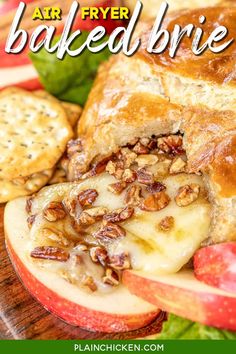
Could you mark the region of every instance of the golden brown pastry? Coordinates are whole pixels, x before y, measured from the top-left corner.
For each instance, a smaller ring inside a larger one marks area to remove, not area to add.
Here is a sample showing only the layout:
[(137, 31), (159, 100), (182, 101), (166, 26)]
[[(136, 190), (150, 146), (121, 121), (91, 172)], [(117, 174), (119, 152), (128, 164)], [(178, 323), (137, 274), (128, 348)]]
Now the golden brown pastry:
[[(189, 168), (193, 172), (202, 172), (205, 176), (213, 206), (213, 213), (210, 237), (215, 242), (236, 239), (235, 229), (236, 225), (236, 179), (235, 175), (236, 163), (236, 139), (235, 135), (236, 121), (236, 91), (235, 58), (236, 54), (235, 43), (223, 53), (216, 55), (207, 50), (203, 55), (196, 57), (188, 50), (190, 43), (188, 39), (183, 41), (175, 59), (171, 59), (167, 53), (160, 55), (150, 55), (143, 48), (130, 59), (121, 55), (111, 58), (109, 62), (101, 67), (78, 127), (78, 134), (82, 145), (72, 157), (69, 165), (70, 179), (76, 179), (87, 170), (92, 161), (101, 159), (130, 142), (136, 137), (149, 137), (153, 135), (172, 134), (179, 131), (183, 133)], [(207, 8), (201, 10), (183, 11), (169, 21), (168, 29), (172, 28), (173, 23), (178, 23), (184, 25), (189, 23), (189, 18), (197, 19), (199, 14), (203, 14), (208, 18), (204, 29), (208, 33), (219, 23), (226, 25), (231, 35), (236, 22), (236, 9), (218, 8)], [(145, 32), (142, 37), (144, 46), (148, 34), (147, 29), (149, 25), (145, 24)]]

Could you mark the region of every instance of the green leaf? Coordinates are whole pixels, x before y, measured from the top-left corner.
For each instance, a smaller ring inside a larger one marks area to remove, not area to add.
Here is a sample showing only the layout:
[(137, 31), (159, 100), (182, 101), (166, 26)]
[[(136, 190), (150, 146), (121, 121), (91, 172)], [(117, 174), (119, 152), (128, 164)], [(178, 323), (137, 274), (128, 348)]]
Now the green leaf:
[(162, 331), (158, 338), (163, 340), (168, 339), (183, 339), (216, 340), (223, 340), (227, 339), (236, 340), (236, 333), (207, 326), (170, 314), (167, 321), (164, 322)]
[[(91, 88), (99, 66), (102, 62), (107, 60), (111, 54), (107, 48), (98, 53), (92, 53), (86, 48), (78, 57), (70, 57), (67, 53), (62, 61), (56, 58), (56, 53), (48, 53), (45, 49), (41, 49), (38, 53), (31, 53), (30, 57), (39, 75), (41, 81), (46, 90), (55, 96), (60, 99), (79, 104), (83, 106), (86, 101)], [(70, 49), (74, 50), (78, 48), (86, 41), (89, 32), (82, 32), (80, 36), (73, 42)], [(54, 45), (60, 38), (56, 38), (51, 45)], [(104, 41), (108, 39), (105, 37)]]

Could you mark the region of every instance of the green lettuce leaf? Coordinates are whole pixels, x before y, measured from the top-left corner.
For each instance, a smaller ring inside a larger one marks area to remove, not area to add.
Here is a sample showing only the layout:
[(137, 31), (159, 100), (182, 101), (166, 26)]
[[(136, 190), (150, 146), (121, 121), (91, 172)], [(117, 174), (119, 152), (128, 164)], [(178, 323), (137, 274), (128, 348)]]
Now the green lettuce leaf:
[(235, 340), (236, 338), (236, 333), (207, 326), (170, 314), (167, 321), (163, 323), (163, 327), (162, 331), (160, 335), (158, 335), (158, 339), (164, 340), (171, 339), (184, 339), (207, 340), (226, 340), (224, 339)]
[[(56, 58), (56, 53), (48, 53), (43, 47), (39, 52), (30, 54), (30, 57), (39, 75), (40, 81), (48, 92), (60, 99), (74, 103), (77, 103), (83, 106), (86, 101), (91, 88), (99, 66), (102, 62), (107, 60), (111, 54), (107, 48), (98, 53), (92, 53), (87, 49), (84, 50), (80, 56), (74, 57), (70, 57), (67, 53), (62, 61)], [(74, 50), (80, 47), (85, 42), (89, 32), (82, 32), (80, 36), (73, 42), (70, 49)], [(53, 42), (54, 45), (60, 38), (56, 38)]]

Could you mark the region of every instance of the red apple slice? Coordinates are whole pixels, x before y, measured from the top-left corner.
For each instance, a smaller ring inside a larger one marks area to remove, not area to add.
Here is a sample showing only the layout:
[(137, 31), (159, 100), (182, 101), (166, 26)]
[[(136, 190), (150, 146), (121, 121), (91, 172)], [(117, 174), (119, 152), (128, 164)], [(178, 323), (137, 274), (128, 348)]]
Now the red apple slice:
[(30, 65), (25, 65), (20, 67), (8, 68), (0, 69), (0, 75), (1, 79), (0, 86), (0, 90), (10, 86), (15, 86), (31, 90), (42, 88), (42, 86), (40, 82), (39, 83), (38, 75), (32, 64), (28, 64)]
[(27, 223), (27, 215), (25, 211), (26, 198), (21, 198), (7, 204), (5, 212), (4, 221), (5, 225), (6, 243), (9, 254), (17, 272), (25, 286), (30, 292), (45, 308), (70, 324), (82, 327), (93, 331), (112, 332), (120, 332), (134, 330), (143, 327), (155, 319), (159, 312), (156, 307), (129, 293), (129, 291), (122, 285), (110, 292), (98, 293), (100, 292), (89, 293), (70, 283), (57, 274), (52, 272), (33, 263), (29, 256), (31, 244), (29, 238), (29, 233)]
[(209, 286), (196, 280), (192, 271), (182, 271), (173, 275), (159, 276), (150, 276), (144, 273), (129, 271), (125, 271), (123, 278), (124, 283), (132, 293), (136, 295), (166, 311), (194, 321), (196, 321), (207, 325), (236, 331), (236, 295), (230, 294), (226, 292)]
[(227, 291), (236, 293), (236, 242), (229, 242), (205, 247), (197, 251), (194, 257), (194, 272), (197, 279), (205, 283)]

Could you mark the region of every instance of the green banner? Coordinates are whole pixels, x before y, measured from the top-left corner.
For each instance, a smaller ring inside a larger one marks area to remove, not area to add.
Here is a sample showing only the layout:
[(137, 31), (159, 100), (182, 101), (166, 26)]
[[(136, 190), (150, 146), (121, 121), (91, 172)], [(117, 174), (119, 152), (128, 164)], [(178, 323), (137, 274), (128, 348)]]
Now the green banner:
[(195, 341), (191, 340), (187, 341), (177, 340), (169, 341), (147, 340), (132, 340), (112, 341), (108, 340), (96, 341), (91, 340), (87, 341), (82, 340), (74, 341), (28, 341), (4, 341), (0, 341), (0, 352), (4, 354), (27, 353), (39, 354), (54, 353), (58, 354), (79, 353), (146, 353), (186, 354), (203, 354), (212, 353), (216, 354), (221, 353), (230, 354), (236, 352), (236, 341), (207, 341)]

